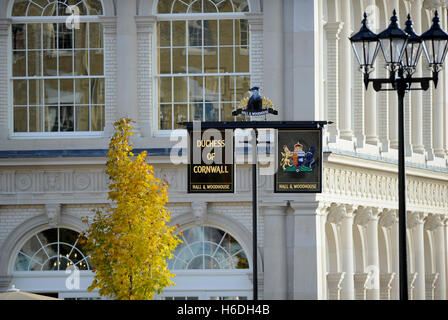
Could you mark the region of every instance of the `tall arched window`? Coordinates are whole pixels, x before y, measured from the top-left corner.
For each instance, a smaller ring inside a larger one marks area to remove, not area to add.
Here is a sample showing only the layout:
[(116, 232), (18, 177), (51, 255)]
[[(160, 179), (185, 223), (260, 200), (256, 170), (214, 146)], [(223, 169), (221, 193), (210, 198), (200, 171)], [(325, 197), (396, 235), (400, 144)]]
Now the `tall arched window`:
[(250, 10), (246, 0), (164, 0), (158, 2), (157, 13), (157, 46), (158, 130), (171, 130), (179, 127), (177, 123), (183, 121), (234, 121), (239, 119), (232, 116), (232, 112), (249, 88), (250, 84), (249, 54), (250, 50), (248, 24), (244, 14)]
[(100, 0), (15, 0), (12, 9), (12, 44), (12, 81), (13, 124), (12, 133), (17, 136), (35, 134), (55, 135), (100, 132), (104, 130), (105, 114), (105, 90), (103, 28), (97, 16), (104, 14)]
[(235, 238), (228, 233), (218, 229), (206, 226), (199, 226), (185, 230), (181, 236), (182, 242), (176, 249), (173, 259), (169, 261), (169, 268), (173, 270), (206, 270), (229, 269), (249, 269), (248, 259), (242, 247)]
[(46, 230), (38, 233), (26, 241), (17, 254), (14, 265), (14, 271), (65, 271), (68, 267), (73, 266), (81, 270), (90, 270), (89, 257), (84, 254), (82, 246), (79, 241), (79, 233), (68, 229), (58, 228)]

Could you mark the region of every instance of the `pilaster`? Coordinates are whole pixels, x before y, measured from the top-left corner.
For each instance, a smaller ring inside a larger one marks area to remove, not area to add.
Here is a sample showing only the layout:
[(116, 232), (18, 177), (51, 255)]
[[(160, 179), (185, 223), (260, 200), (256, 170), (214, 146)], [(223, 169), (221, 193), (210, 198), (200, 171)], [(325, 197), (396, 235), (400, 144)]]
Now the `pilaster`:
[(153, 114), (152, 106), (154, 105), (153, 101), (153, 72), (152, 63), (154, 50), (153, 49), (153, 31), (157, 22), (153, 16), (136, 16), (135, 20), (137, 28), (137, 61), (138, 65), (137, 78), (137, 86), (138, 108), (139, 112), (138, 121), (142, 137), (150, 137), (153, 123)]
[(415, 282), (415, 289), (413, 297), (414, 300), (425, 300), (425, 261), (424, 238), (424, 227), (425, 217), (423, 213), (419, 212), (408, 212), (407, 225), (408, 229), (411, 229), (412, 235), (413, 244), (414, 262), (414, 269), (417, 274)]

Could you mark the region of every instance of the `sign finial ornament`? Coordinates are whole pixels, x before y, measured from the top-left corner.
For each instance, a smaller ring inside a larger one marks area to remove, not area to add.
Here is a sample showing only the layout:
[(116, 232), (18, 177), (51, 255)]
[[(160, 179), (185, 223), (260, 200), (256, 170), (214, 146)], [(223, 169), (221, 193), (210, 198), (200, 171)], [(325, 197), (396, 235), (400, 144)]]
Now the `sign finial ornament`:
[(260, 87), (254, 87), (249, 90), (252, 94), (251, 97), (247, 97), (242, 100), (236, 110), (232, 112), (232, 116), (237, 116), (241, 114), (251, 116), (258, 116), (265, 115), (269, 114), (278, 115), (278, 111), (274, 109), (274, 105), (270, 99), (265, 97), (261, 97), (259, 93)]

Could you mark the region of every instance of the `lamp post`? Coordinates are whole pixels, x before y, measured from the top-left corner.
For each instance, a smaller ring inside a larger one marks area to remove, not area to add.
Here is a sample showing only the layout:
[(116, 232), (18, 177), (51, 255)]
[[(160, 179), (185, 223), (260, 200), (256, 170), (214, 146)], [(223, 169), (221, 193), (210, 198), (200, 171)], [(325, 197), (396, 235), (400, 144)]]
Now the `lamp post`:
[[(360, 66), (360, 70), (364, 75), (364, 82), (366, 89), (371, 82), (375, 91), (396, 91), (398, 96), (398, 122), (399, 137), (398, 168), (399, 208), (399, 268), (400, 300), (408, 300), (408, 295), (406, 237), (406, 188), (405, 165), (404, 112), (404, 100), (406, 93), (411, 90), (428, 90), (430, 82), (433, 81), (436, 89), (438, 82), (438, 72), (442, 69), (448, 48), (448, 34), (441, 29), (437, 9), (435, 14), (431, 28), (420, 36), (414, 32), (410, 15), (407, 16), (406, 27), (403, 32), (398, 25), (398, 18), (394, 9), (389, 27), (377, 35), (370, 30), (367, 25), (367, 16), (365, 12), (360, 31), (352, 36), (350, 40), (356, 57)], [(389, 74), (389, 78), (370, 79), (369, 75), (373, 70), (373, 68), (380, 46)], [(420, 58), (422, 51), (424, 51), (433, 77), (426, 77), (414, 78), (413, 75)], [(412, 86), (420, 83), (419, 87)], [(390, 85), (384, 89), (383, 85)]]

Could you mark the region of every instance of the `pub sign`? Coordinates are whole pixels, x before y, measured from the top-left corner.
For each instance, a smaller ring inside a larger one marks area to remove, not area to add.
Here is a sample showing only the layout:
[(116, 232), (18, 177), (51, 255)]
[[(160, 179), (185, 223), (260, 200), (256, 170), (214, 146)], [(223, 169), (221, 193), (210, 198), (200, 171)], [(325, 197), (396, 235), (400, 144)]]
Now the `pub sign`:
[(300, 129), (278, 129), (277, 149), (278, 169), (275, 178), (275, 193), (322, 193), (322, 131), (319, 129), (312, 130)]
[(234, 141), (233, 130), (225, 130), (209, 129), (207, 130), (193, 130), (189, 132), (190, 136), (190, 152), (188, 168), (188, 193), (234, 193)]

